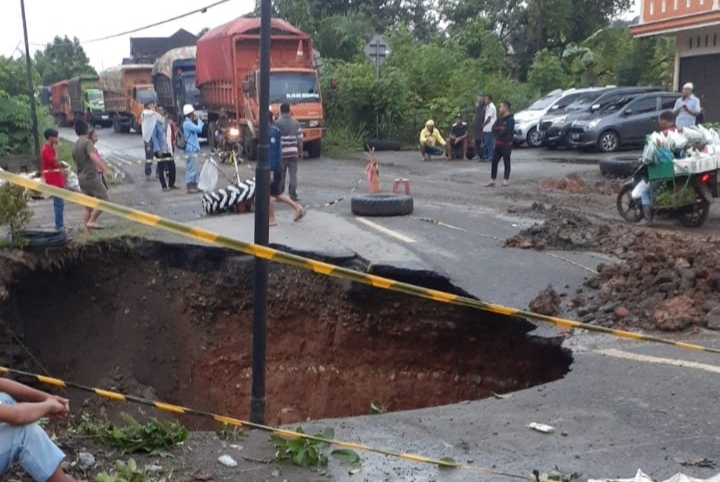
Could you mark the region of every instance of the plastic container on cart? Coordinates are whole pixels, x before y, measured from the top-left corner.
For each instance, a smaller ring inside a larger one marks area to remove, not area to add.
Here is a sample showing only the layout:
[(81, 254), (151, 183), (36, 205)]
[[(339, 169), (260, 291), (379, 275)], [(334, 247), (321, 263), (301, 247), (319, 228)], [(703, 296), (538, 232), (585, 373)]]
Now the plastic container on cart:
[(711, 156), (705, 156), (680, 159), (674, 161), (675, 167), (675, 174), (692, 174), (717, 170), (719, 166), (719, 162), (718, 156), (713, 155)]

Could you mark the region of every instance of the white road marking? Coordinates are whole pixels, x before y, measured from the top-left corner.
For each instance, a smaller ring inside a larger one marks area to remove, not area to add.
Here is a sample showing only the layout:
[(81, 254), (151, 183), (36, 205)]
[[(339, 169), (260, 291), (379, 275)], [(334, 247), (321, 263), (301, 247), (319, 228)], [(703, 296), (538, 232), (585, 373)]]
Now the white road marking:
[(380, 225), (361, 217), (354, 218), (359, 222), (360, 222), (387, 235), (395, 238), (406, 243), (414, 243), (415, 240), (402, 234), (392, 230)]
[(596, 350), (595, 352), (603, 355), (630, 360), (649, 363), (662, 364), (697, 369), (720, 374), (720, 366), (712, 365), (701, 363), (678, 359), (672, 359), (631, 353), (615, 349), (607, 349), (603, 350)]

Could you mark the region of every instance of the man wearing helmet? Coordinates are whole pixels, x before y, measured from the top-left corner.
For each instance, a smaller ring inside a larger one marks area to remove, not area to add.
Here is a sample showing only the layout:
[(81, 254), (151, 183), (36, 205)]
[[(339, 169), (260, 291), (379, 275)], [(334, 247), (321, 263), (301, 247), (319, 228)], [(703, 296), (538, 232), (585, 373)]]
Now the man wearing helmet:
[(185, 152), (187, 156), (186, 163), (186, 186), (188, 194), (198, 193), (198, 166), (199, 162), (198, 155), (200, 151), (200, 144), (198, 136), (203, 130), (204, 124), (202, 120), (198, 118), (194, 108), (191, 104), (186, 104), (183, 108), (183, 114), (185, 117), (182, 128), (185, 141)]

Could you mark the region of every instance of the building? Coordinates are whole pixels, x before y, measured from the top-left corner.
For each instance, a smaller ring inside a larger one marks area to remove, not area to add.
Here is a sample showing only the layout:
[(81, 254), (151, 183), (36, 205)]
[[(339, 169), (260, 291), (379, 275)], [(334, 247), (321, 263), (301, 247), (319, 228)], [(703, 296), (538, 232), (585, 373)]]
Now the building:
[(700, 98), (706, 121), (720, 121), (720, 46), (720, 0), (641, 0), (640, 20), (638, 24), (631, 27), (631, 32), (636, 37), (661, 36), (673, 36), (676, 40), (674, 86), (677, 91), (685, 82), (692, 82), (695, 87), (695, 94)]
[(198, 37), (183, 29), (179, 29), (176, 33), (169, 37), (152, 37), (130, 38), (130, 57), (123, 60), (123, 64), (153, 64), (157, 58), (161, 56), (169, 50), (176, 48), (196, 45)]

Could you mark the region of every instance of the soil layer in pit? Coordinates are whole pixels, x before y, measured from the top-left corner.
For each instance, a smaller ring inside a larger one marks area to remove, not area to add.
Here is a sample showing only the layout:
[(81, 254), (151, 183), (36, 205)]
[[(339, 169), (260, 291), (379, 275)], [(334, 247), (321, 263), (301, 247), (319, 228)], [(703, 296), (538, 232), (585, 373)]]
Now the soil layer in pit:
[[(253, 259), (216, 249), (146, 242), (132, 243), (125, 240), (87, 246), (56, 270), (17, 268), (0, 314), (22, 337), (24, 342), (54, 377), (242, 418), (249, 414)], [(346, 282), (271, 263), (269, 289), (267, 383), (267, 422), (282, 425), (303, 420), (368, 414), (371, 401), (393, 411), (422, 408), (487, 397), (493, 392), (504, 393), (560, 379), (569, 369), (572, 357), (556, 340), (534, 338), (526, 335), (534, 326), (524, 321), (501, 317)], [(112, 416), (131, 407), (79, 393), (87, 408)], [(216, 428), (212, 421), (186, 420), (193, 429)]]

